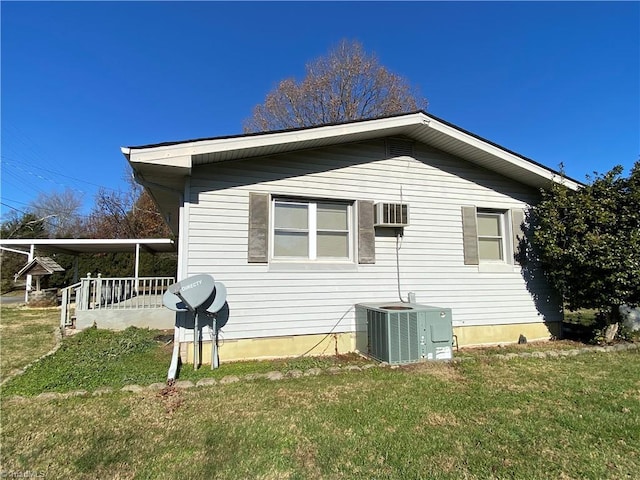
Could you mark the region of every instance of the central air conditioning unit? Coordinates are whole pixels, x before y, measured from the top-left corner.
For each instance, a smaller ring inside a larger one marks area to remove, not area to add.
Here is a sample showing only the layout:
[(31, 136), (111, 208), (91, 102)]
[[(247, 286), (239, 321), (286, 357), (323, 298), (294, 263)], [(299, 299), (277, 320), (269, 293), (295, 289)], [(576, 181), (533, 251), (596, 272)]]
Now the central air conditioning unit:
[(380, 227), (404, 227), (409, 225), (409, 205), (402, 203), (376, 203), (374, 213), (374, 225)]
[(385, 303), (356, 304), (356, 315), (358, 322), (367, 323), (368, 354), (375, 359), (392, 364), (402, 364), (433, 360), (450, 360), (452, 356), (453, 333), (452, 328), (452, 313), (451, 309), (412, 303), (389, 302)]

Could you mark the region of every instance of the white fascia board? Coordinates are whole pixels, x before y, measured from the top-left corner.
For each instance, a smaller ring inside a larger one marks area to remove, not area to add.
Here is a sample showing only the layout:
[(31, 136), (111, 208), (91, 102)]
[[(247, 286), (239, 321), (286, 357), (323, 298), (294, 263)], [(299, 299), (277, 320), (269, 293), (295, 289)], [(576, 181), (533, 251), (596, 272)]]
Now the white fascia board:
[(452, 138), (483, 151), (519, 168), (535, 174), (547, 180), (562, 184), (573, 190), (578, 190), (581, 186), (576, 182), (566, 178), (544, 167), (527, 160), (486, 142), (482, 140), (436, 120), (432, 118), (429, 127), (447, 135)]
[(172, 239), (156, 238), (147, 238), (143, 239), (4, 239), (0, 240), (0, 244), (5, 245), (21, 246), (40, 245), (60, 246), (60, 247), (77, 245), (79, 246), (102, 245), (108, 246), (111, 245), (119, 245), (126, 246), (139, 244), (158, 245), (167, 245), (175, 243)]
[(129, 153), (125, 155), (132, 166), (136, 164), (146, 164), (164, 166), (174, 167), (182, 169), (190, 170), (192, 166), (192, 158), (190, 154), (185, 154), (176, 149), (168, 149), (168, 147), (156, 147), (147, 153), (146, 149), (143, 151), (133, 150), (129, 149)]
[[(191, 168), (190, 160), (191, 156), (205, 154), (265, 147), (340, 137), (367, 132), (378, 132), (383, 133), (385, 129), (414, 126), (429, 123), (429, 118), (420, 113), (403, 116), (358, 122), (346, 124), (332, 125), (302, 130), (268, 133), (255, 135), (197, 141), (138, 149), (134, 148), (121, 148), (122, 152), (133, 163), (150, 163), (186, 167)], [(176, 161), (183, 162), (177, 165)]]
[(154, 238), (142, 238), (140, 239), (3, 239), (1, 243), (14, 244), (53, 244), (51, 245), (78, 244), (86, 245), (95, 244), (134, 244), (138, 243), (161, 244), (171, 243), (172, 239)]

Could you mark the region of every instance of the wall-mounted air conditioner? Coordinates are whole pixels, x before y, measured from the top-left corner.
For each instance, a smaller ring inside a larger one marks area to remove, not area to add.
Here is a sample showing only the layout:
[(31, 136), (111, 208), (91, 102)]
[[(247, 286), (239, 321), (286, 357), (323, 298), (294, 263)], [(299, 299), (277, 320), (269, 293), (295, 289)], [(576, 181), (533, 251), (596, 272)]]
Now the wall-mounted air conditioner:
[(375, 203), (374, 220), (374, 225), (380, 227), (403, 227), (409, 225), (409, 205), (401, 203)]

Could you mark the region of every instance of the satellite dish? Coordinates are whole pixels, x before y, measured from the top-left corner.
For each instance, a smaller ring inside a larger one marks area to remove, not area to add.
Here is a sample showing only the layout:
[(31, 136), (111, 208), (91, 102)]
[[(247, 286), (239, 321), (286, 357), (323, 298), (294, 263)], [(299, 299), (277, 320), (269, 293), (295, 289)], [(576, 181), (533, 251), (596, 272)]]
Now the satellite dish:
[(189, 277), (170, 286), (163, 296), (163, 304), (168, 308), (175, 311), (181, 311), (194, 310), (208, 300), (215, 288), (215, 283), (214, 278), (210, 275), (201, 274)]
[(221, 282), (215, 282), (215, 288), (212, 294), (213, 298), (213, 301), (210, 305), (206, 307), (206, 311), (211, 314), (215, 314), (222, 309), (226, 302), (227, 295), (227, 291), (225, 285)]
[(179, 312), (185, 312), (189, 310), (184, 303), (177, 296), (173, 294), (168, 290), (163, 294), (163, 302), (164, 306), (174, 311)]
[[(200, 361), (199, 356), (200, 328), (198, 320), (199, 315), (204, 314), (212, 318), (212, 368), (217, 368), (219, 364), (218, 353), (218, 330), (227, 323), (229, 315), (229, 308), (226, 302), (227, 292), (225, 285), (221, 282), (215, 282), (214, 276), (203, 274), (189, 277), (169, 286), (163, 297), (163, 304), (168, 308), (177, 312), (190, 312), (194, 314), (193, 318), (194, 322), (194, 370), (196, 370)], [(176, 371), (173, 357), (169, 375)], [(176, 327), (178, 327), (178, 319), (176, 318)]]
[(228, 321), (229, 317), (229, 308), (228, 303), (225, 302), (224, 306), (216, 313), (216, 329), (219, 330), (225, 326)]

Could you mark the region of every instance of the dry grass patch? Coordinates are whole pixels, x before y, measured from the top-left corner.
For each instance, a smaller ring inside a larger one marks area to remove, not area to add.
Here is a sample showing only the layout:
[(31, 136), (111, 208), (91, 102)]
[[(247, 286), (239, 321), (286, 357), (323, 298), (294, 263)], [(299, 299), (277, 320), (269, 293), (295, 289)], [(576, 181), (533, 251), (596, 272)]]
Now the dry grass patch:
[(56, 333), (60, 320), (60, 311), (54, 308), (43, 309), (7, 307), (1, 307), (0, 312), (0, 378), (3, 379), (15, 373), (54, 348), (56, 341)]
[(446, 382), (457, 383), (464, 381), (464, 376), (461, 375), (456, 365), (448, 362), (421, 362), (419, 363), (411, 364), (401, 367), (403, 371), (416, 374), (423, 374), (428, 375), (440, 381)]

